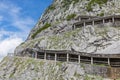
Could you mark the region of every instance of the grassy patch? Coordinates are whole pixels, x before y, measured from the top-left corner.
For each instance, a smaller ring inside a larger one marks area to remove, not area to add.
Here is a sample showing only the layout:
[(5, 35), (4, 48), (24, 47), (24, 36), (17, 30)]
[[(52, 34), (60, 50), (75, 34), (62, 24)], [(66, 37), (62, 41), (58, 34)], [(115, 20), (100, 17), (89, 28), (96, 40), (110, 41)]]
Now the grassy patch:
[(63, 8), (68, 7), (69, 7), (69, 6), (72, 2), (72, 0), (63, 0), (62, 3), (62, 7), (65, 7)]
[(51, 25), (52, 24), (46, 23), (43, 27), (37, 30), (32, 36), (33, 40), (35, 38), (37, 34), (46, 29), (50, 27)]
[(9, 77), (10, 78), (12, 78), (14, 75), (14, 73), (11, 73)]
[(101, 5), (107, 3), (108, 0), (90, 0), (90, 1), (86, 7), (86, 10), (89, 12), (93, 10), (92, 7), (94, 4), (97, 4)]
[(73, 0), (75, 5), (77, 2), (78, 4), (79, 0)]
[(98, 14), (98, 16), (104, 16), (104, 12), (100, 12), (102, 13)]
[(45, 10), (45, 14), (46, 14), (50, 11), (55, 10), (55, 5), (51, 4), (53, 5), (51, 5)]
[(66, 17), (66, 18), (68, 21), (74, 18), (75, 18), (76, 14), (71, 14)]

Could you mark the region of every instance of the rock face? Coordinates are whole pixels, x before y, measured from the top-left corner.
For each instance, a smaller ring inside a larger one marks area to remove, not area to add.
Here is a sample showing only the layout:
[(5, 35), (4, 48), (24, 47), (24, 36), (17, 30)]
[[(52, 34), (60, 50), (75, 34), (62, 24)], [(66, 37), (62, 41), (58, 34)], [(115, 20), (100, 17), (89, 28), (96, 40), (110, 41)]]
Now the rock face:
[[(94, 25), (96, 26), (89, 25), (84, 27), (80, 27), (76, 29), (72, 30), (73, 23), (77, 21), (74, 19), (81, 15), (84, 16), (98, 16), (98, 17), (111, 15), (116, 14), (114, 15), (119, 15), (120, 13), (120, 1), (118, 0), (54, 0), (52, 4), (48, 7), (36, 25), (31, 31), (26, 41), (17, 47), (15, 51), (15, 55), (22, 56), (29, 56), (29, 54), (33, 53), (35, 49), (39, 50), (43, 49), (52, 50), (70, 50), (72, 49), (76, 51), (91, 53), (114, 54), (119, 54), (120, 52), (120, 26), (114, 26), (110, 24), (112, 23), (106, 23), (105, 26), (99, 25)], [(0, 67), (0, 80), (104, 80), (100, 77), (93, 76), (89, 76), (86, 72), (91, 73), (91, 67), (90, 69), (88, 65), (89, 70), (86, 70), (81, 64), (69, 63), (63, 63), (59, 62), (55, 63), (54, 61), (47, 61), (39, 60), (28, 58), (11, 57), (7, 57), (1, 62)], [(96, 70), (96, 73), (100, 71)], [(94, 69), (93, 66), (92, 69)], [(103, 69), (105, 72), (104, 68)]]
[(25, 50), (29, 48), (32, 49), (40, 49), (59, 50), (71, 50), (71, 48), (72, 48), (77, 51), (85, 52), (89, 53), (93, 52), (94, 53), (104, 53), (102, 54), (109, 53), (116, 54), (120, 53), (120, 28), (119, 26), (115, 27), (116, 26), (111, 25), (111, 23), (107, 23), (106, 26), (99, 26), (95, 25), (95, 26), (90, 25), (85, 27), (82, 27), (74, 30), (70, 30), (72, 29), (72, 24), (76, 21), (74, 20), (77, 16), (81, 15), (88, 16), (99, 16), (99, 17), (103, 16), (114, 15), (112, 14), (119, 15), (120, 13), (120, 4), (119, 0), (54, 0), (52, 4), (48, 7), (36, 25), (31, 31), (29, 35), (27, 40), (16, 48), (15, 53), (17, 55), (25, 54), (30, 53)]
[(85, 67), (79, 64), (73, 63), (75, 64), (71, 63), (65, 63), (59, 62), (55, 63), (54, 61), (50, 61), (38, 60), (30, 58), (11, 57), (5, 57), (3, 61), (0, 64), (0, 80), (111, 80), (109, 79), (103, 79), (102, 77), (96, 76), (91, 76), (86, 74), (84, 68)]

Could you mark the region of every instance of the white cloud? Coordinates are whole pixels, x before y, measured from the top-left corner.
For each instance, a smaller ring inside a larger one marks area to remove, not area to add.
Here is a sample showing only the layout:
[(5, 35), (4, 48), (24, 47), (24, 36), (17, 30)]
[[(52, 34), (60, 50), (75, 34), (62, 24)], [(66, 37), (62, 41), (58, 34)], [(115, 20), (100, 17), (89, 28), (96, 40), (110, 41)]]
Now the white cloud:
[(15, 48), (17, 47), (15, 46), (17, 46), (22, 42), (24, 41), (20, 38), (9, 38), (1, 41), (0, 42), (0, 60), (8, 54), (6, 53), (13, 53)]
[[(16, 47), (17, 46), (22, 42), (24, 41), (28, 34), (31, 28), (31, 26), (32, 28), (35, 22), (34, 19), (27, 15), (24, 15), (24, 12), (22, 8), (18, 6), (13, 3), (6, 1), (5, 2), (4, 0), (0, 2), (0, 60), (8, 54), (6, 53), (10, 53), (15, 51), (14, 50)], [(12, 30), (10, 29), (14, 29), (14, 28), (18, 31)]]
[(35, 23), (34, 19), (29, 16), (24, 14), (25, 11), (20, 7), (15, 5), (15, 4), (12, 3), (7, 1), (4, 2), (3, 0), (1, 3), (0, 1), (0, 15), (2, 16), (1, 19), (5, 18), (4, 19), (4, 21), (8, 22), (9, 23), (9, 27), (15, 28), (19, 30), (18, 34), (19, 32), (20, 34), (20, 32), (25, 34), (26, 35), (27, 35), (31, 28)]

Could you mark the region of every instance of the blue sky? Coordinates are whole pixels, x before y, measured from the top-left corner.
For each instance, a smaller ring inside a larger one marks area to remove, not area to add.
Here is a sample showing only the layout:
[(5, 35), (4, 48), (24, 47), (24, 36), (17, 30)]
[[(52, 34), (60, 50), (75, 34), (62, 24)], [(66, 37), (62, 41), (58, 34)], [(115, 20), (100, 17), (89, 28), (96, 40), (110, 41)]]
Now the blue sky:
[(44, 11), (52, 2), (52, 0), (0, 0), (0, 59), (1, 59), (5, 56), (6, 56), (9, 51), (10, 53), (14, 51), (15, 47), (17, 46), (26, 39), (30, 31), (35, 25), (40, 17)]

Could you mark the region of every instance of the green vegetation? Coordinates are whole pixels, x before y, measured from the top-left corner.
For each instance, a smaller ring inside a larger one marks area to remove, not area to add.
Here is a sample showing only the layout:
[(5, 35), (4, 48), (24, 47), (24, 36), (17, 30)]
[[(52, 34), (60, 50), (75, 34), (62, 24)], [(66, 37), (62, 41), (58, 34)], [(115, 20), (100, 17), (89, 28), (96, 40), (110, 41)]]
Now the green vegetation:
[(74, 2), (74, 4), (80, 1), (78, 0), (73, 0)]
[(86, 8), (88, 12), (92, 11), (93, 10), (91, 5), (88, 5)]
[(52, 25), (48, 23), (46, 23), (43, 27), (37, 30), (32, 36), (33, 40), (37, 34), (46, 29), (50, 27)]
[(78, 0), (63, 0), (62, 5), (62, 7), (64, 7), (68, 8), (71, 3), (75, 4), (80, 1)]
[(76, 14), (71, 14), (66, 17), (66, 18), (68, 21), (74, 18), (75, 18)]
[(50, 5), (48, 8), (48, 10), (54, 10), (55, 9), (55, 5)]
[(104, 16), (104, 12), (100, 12), (102, 13), (98, 14), (98, 16)]
[(12, 78), (14, 76), (14, 72), (10, 74), (9, 78)]
[(72, 2), (72, 0), (63, 0), (62, 3), (62, 7), (65, 7), (63, 8), (68, 7), (69, 7), (69, 6)]
[(58, 65), (60, 68), (62, 66), (62, 62), (57, 62), (56, 65)]
[(55, 5), (51, 4), (53, 5), (51, 5), (45, 10), (45, 14), (46, 14), (50, 11), (55, 9)]
[(86, 7), (87, 11), (92, 11), (93, 10), (92, 7), (94, 4), (98, 4), (101, 5), (107, 3), (108, 0), (91, 0)]

